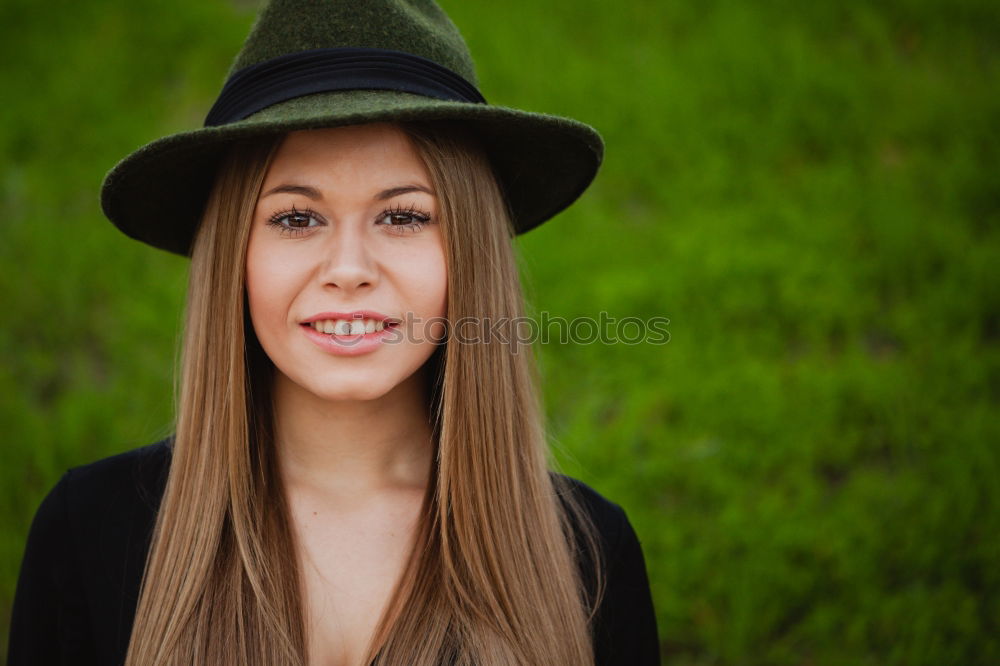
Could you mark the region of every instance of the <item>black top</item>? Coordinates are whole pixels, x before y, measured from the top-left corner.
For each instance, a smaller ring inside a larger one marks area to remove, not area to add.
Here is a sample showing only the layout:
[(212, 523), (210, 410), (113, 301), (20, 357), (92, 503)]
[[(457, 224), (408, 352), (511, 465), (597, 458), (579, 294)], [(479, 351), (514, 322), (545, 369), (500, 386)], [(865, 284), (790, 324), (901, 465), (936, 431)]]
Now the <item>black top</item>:
[[(147, 550), (168, 469), (170, 453), (169, 439), (69, 470), (41, 503), (31, 526), (13, 606), (8, 658), (8, 666), (72, 664), (123, 664), (130, 637)], [(606, 557), (606, 593), (593, 627), (597, 665), (654, 666), (659, 664), (657, 633), (645, 564), (638, 539), (622, 508), (606, 499), (580, 481), (572, 480), (599, 532)], [(586, 582), (592, 585), (592, 575), (585, 575)]]

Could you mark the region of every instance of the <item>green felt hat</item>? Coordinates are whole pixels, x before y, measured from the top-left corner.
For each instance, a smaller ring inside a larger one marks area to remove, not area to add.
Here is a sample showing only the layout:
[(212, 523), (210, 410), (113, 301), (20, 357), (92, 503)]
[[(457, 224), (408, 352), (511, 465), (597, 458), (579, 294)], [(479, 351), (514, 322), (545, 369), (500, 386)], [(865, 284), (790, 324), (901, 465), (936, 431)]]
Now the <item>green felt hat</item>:
[(517, 234), (535, 227), (570, 205), (593, 180), (603, 156), (603, 142), (595, 129), (571, 119), (491, 105), (479, 96), (473, 62), (458, 29), (432, 0), (273, 0), (261, 13), (230, 72), (226, 85), (202, 128), (169, 136), (145, 145), (121, 161), (106, 175), (101, 197), (104, 213), (125, 234), (155, 247), (190, 256), (191, 243), (219, 163), (233, 141), (266, 134), (373, 122), (444, 120), (462, 124), (480, 138), (508, 200)]

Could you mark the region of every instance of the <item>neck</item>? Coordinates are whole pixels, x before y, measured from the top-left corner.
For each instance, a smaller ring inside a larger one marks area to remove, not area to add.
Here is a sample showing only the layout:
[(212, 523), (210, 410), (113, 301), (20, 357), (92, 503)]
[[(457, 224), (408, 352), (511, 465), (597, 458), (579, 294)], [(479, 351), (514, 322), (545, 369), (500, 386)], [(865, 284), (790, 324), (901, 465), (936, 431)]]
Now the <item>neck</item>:
[(326, 494), (356, 496), (387, 489), (424, 488), (428, 480), (433, 453), (432, 430), (428, 417), (425, 376), (419, 371), (385, 395), (374, 400), (326, 401), (305, 390), (279, 372), (275, 373), (273, 391), (275, 443), (282, 477), (287, 487), (308, 488)]

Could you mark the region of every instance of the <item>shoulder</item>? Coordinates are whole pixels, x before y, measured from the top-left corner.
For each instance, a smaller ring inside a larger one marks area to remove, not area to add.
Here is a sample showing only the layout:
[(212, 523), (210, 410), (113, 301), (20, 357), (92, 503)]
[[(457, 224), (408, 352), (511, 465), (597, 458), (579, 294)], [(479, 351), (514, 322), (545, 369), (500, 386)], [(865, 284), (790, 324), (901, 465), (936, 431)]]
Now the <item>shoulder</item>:
[(88, 572), (101, 582), (121, 584), (123, 566), (132, 574), (132, 568), (141, 571), (145, 548), (152, 530), (166, 483), (171, 454), (172, 436), (154, 443), (133, 449), (69, 469), (53, 491), (63, 497), (64, 515), (69, 524), (68, 538), (73, 545), (83, 571)]
[(35, 522), (47, 522), (58, 516), (78, 526), (86, 525), (88, 515), (98, 518), (120, 505), (122, 500), (137, 499), (156, 509), (169, 466), (171, 438), (68, 469), (43, 500), (35, 516)]
[(64, 526), (67, 533), (62, 537), (71, 543), (82, 557), (98, 562), (120, 543), (132, 543), (136, 534), (148, 532), (158, 510), (169, 467), (171, 437), (161, 441), (68, 469), (39, 507), (34, 521), (44, 524)]
[(171, 436), (157, 442), (106, 457), (90, 463), (70, 468), (65, 475), (74, 484), (83, 485), (140, 479), (164, 470), (169, 465), (170, 453), (173, 437)]
[[(592, 525), (601, 543), (602, 550), (614, 550), (620, 542), (623, 534), (629, 527), (628, 519), (624, 510), (620, 505), (604, 496), (582, 481), (562, 474), (550, 472), (557, 493), (563, 498), (564, 507), (567, 505), (566, 494), (570, 496), (583, 511), (586, 517)], [(579, 526), (574, 521), (574, 525), (579, 532)]]
[[(12, 612), (10, 663), (64, 663), (56, 654), (74, 655), (73, 663), (120, 663), (124, 657), (148, 546), (169, 466), (171, 439), (167, 439), (68, 470), (49, 492), (35, 513), (27, 539)], [(42, 636), (57, 637), (50, 640), (37, 640)]]
[(60, 531), (59, 539), (72, 549), (85, 572), (96, 574), (98, 578), (112, 578), (119, 575), (118, 569), (124, 558), (130, 561), (136, 558), (140, 549), (135, 546), (148, 540), (159, 506), (169, 468), (171, 438), (69, 469), (46, 497), (35, 516), (36, 528), (51, 533)]
[(81, 508), (96, 504), (102, 504), (133, 495), (142, 501), (158, 506), (159, 498), (169, 467), (172, 437), (168, 437), (155, 443), (136, 448), (89, 463), (71, 468), (66, 472), (57, 487), (62, 486), (62, 491), (73, 506)]
[(595, 580), (594, 563), (582, 541), (580, 528), (576, 525), (582, 580), (590, 596), (599, 600), (594, 614), (592, 627), (596, 665), (601, 666), (616, 664), (628, 664), (638, 666), (653, 666), (659, 663), (659, 648), (655, 614), (642, 548), (638, 537), (622, 507), (579, 480), (553, 473), (554, 486), (572, 494), (594, 528), (600, 550), (600, 584)]

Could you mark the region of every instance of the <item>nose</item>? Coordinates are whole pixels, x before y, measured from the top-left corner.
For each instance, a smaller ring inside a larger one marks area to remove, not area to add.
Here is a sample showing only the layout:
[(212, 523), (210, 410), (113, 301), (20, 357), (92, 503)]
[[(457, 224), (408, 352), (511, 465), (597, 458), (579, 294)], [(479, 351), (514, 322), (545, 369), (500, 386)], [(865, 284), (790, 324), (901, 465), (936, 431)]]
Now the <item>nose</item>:
[(330, 234), (329, 242), (325, 248), (319, 276), (325, 287), (350, 292), (367, 287), (373, 287), (378, 281), (378, 267), (361, 224), (340, 223), (335, 225), (334, 233)]

